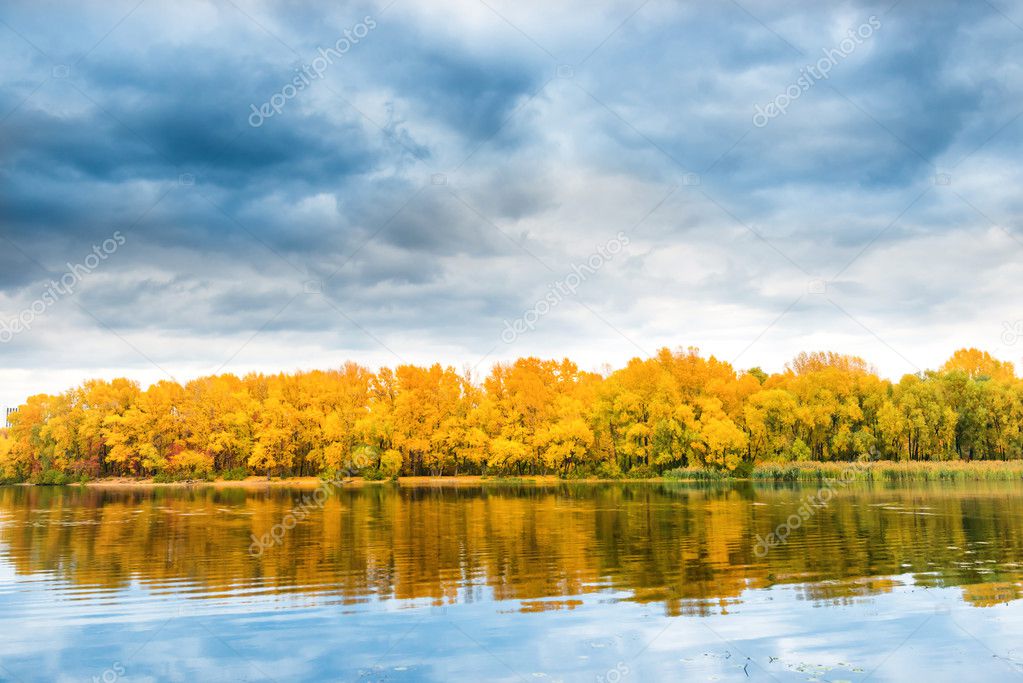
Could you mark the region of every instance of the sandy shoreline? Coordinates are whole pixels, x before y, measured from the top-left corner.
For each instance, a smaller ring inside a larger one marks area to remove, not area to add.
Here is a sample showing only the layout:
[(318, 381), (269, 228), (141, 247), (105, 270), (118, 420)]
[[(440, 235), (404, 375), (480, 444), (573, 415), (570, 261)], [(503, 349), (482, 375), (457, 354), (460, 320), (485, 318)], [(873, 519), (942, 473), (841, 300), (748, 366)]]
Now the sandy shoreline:
[[(155, 482), (151, 479), (139, 479), (120, 477), (91, 480), (80, 485), (95, 488), (120, 489), (127, 488), (167, 488), (198, 487), (260, 489), (277, 487), (298, 488), (316, 488), (325, 481), (317, 477), (276, 478), (268, 480), (264, 477), (249, 477), (243, 480), (190, 481), (178, 482)], [(484, 477), (477, 475), (434, 477), (429, 476), (409, 477), (400, 477), (397, 483), (402, 486), (438, 486), (503, 484), (514, 483), (547, 484), (563, 483), (567, 480), (551, 475), (541, 475), (521, 477)], [(344, 479), (344, 486), (367, 486), (392, 484), (391, 480), (369, 481), (359, 477)], [(593, 480), (579, 480), (580, 481), (622, 481), (620, 480)], [(21, 484), (29, 487), (33, 484)]]

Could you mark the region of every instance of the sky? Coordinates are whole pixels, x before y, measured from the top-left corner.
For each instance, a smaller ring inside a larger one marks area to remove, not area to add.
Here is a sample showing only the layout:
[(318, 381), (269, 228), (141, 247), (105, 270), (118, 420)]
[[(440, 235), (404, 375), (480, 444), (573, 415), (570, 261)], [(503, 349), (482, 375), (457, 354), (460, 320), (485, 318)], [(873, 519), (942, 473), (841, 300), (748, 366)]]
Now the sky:
[(493, 363), (530, 355), (574, 359), (583, 369), (599, 371), (666, 348), (694, 347), (740, 367), (779, 371), (799, 351), (830, 350), (862, 356), (888, 378), (939, 366), (957, 348), (973, 345), (1020, 366), (1023, 355), (1023, 194), (1023, 3), (927, 1), (804, 3), (751, 0), (713, 2), (648, 1), (394, 0), (349, 3), (135, 0), (73, 3), (13, 0), (0, 7), (0, 403), (14, 406), (32, 393), (60, 391), (93, 377), (186, 381), (203, 374), (331, 368), (351, 359), (370, 367), (439, 362), (485, 375)]

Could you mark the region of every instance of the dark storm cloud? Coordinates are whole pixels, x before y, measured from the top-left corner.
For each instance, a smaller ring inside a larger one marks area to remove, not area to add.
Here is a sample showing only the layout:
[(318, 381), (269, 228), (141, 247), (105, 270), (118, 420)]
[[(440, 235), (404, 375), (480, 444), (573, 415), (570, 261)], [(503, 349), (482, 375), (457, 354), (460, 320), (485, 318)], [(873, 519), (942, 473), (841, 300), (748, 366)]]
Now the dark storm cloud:
[[(572, 354), (566, 343), (608, 354), (635, 354), (634, 337), (647, 346), (704, 338), (743, 347), (788, 306), (793, 306), (747, 358), (780, 367), (776, 348), (811, 329), (840, 345), (857, 326), (823, 298), (791, 303), (807, 293), (808, 279), (840, 275), (827, 291), (884, 337), (934, 325), (934, 347), (944, 339), (929, 310), (984, 317), (996, 338), (1021, 279), (1010, 262), (1021, 217), (1019, 150), (1023, 132), (1020, 29), (984, 3), (850, 3), (804, 7), (772, 1), (693, 5), (620, 3), (541, 6), (400, 0), (394, 3), (198, 5), (177, 13), (153, 2), (49, 8), (15, 2), (0, 10), (0, 35), (0, 310), (7, 320), (116, 230), (127, 242), (31, 332), (0, 355), (5, 367), (52, 367), (53, 335), (84, 334), (81, 368), (122, 365), (132, 349), (102, 350), (103, 323), (135, 340), (147, 359), (220, 362), (250, 337), (254, 361), (270, 368), (296, 340), (325, 349), (370, 349), (380, 341), (477, 359), (499, 340), (503, 320), (519, 317), (600, 244), (625, 229), (633, 243), (578, 290), (582, 304), (565, 304), (510, 353)], [(753, 113), (795, 83), (805, 68), (873, 15), (881, 27), (765, 127), (753, 126)], [(376, 27), (256, 128), (249, 117), (328, 46), (368, 15)], [(989, 279), (956, 276), (983, 267)]]
[(495, 59), (482, 63), (466, 54), (453, 54), (449, 51), (437, 48), (430, 52), (411, 55), (404, 65), (415, 64), (413, 68), (401, 68), (395, 84), (406, 96), (415, 98), (430, 115), (439, 119), (451, 128), (461, 131), (471, 139), (486, 139), (496, 134), (519, 98), (535, 90), (540, 84), (541, 74), (517, 64)]

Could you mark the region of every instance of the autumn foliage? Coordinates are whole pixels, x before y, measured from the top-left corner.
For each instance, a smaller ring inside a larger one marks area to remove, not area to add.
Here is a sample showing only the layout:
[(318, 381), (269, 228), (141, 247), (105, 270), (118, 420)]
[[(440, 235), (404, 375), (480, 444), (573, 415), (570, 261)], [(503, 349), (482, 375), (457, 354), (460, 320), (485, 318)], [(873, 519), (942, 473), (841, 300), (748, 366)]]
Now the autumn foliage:
[(292, 374), (204, 377), (182, 385), (164, 380), (144, 390), (130, 380), (92, 381), (58, 395), (33, 395), (12, 416), (9, 428), (0, 432), (0, 479), (24, 479), (55, 471), (70, 476), (206, 476), (242, 469), (252, 473), (283, 476), (329, 474), (357, 467), (373, 476), (474, 474), (653, 475), (684, 465), (739, 471), (759, 462), (848, 461), (864, 456), (894, 460), (1023, 459), (1023, 386), (1012, 366), (976, 349), (960, 350), (939, 370), (907, 375), (896, 383), (881, 378), (862, 359), (830, 353), (802, 353), (780, 373), (769, 375), (756, 368), (744, 372), (691, 348), (630, 361), (624, 368), (605, 375), (582, 371), (573, 362), (526, 358), (496, 366), (481, 382), (451, 368), (404, 365), (374, 372), (350, 362), (336, 370)]

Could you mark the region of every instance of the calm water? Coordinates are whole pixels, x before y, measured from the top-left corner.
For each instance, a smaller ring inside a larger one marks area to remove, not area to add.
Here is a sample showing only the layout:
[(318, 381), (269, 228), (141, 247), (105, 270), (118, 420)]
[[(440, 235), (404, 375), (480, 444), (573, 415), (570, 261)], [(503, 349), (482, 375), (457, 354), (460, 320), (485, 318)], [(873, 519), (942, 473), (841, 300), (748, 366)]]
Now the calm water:
[(0, 488), (0, 680), (21, 681), (478, 681), (920, 681), (1023, 680), (1023, 501), (1023, 486), (1009, 483), (903, 486), (854, 485), (837, 492), (827, 507), (809, 509), (784, 543), (765, 552), (756, 543), (798, 511), (817, 487), (692, 486), (659, 484), (400, 488), (389, 485), (314, 491), (181, 489), (131, 490)]

